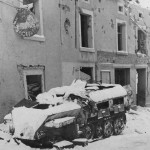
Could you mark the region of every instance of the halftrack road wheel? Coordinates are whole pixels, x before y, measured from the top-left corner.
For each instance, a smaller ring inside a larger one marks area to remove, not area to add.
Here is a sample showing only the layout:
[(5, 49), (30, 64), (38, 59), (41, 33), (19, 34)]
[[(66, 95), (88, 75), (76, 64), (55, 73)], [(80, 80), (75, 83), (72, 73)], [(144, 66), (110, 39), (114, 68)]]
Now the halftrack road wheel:
[(112, 120), (107, 120), (105, 121), (104, 122), (104, 132), (103, 130), (104, 134), (103, 132), (105, 138), (110, 137), (113, 133), (113, 127)]
[(89, 139), (93, 139), (94, 135), (94, 125), (90, 124), (89, 124), (85, 126), (84, 129), (83, 134), (84, 138)]
[(96, 138), (102, 139), (103, 135), (103, 130), (102, 123), (98, 122), (97, 126), (96, 124), (96, 128), (95, 132)]
[(123, 116), (116, 118), (114, 122), (114, 134), (117, 135), (121, 134), (125, 127), (125, 121), (123, 117)]

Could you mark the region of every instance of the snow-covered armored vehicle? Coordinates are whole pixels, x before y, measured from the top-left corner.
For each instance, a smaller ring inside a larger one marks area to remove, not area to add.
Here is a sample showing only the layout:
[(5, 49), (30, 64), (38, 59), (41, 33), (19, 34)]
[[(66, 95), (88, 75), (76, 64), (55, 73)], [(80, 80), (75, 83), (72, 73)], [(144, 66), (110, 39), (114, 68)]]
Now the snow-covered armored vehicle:
[(111, 136), (113, 134), (117, 135), (121, 133), (125, 127), (126, 121), (126, 117), (125, 112), (129, 109), (130, 105), (130, 101), (125, 88), (120, 85), (116, 84), (101, 84), (97, 83), (89, 84), (85, 82), (80, 80), (75, 80), (70, 86), (66, 86), (54, 88), (49, 91), (38, 95), (36, 102), (26, 102), (29, 103), (33, 103), (30, 108), (24, 107), (20, 107), (17, 104), (14, 108), (12, 112), (13, 125), (15, 130), (14, 133), (14, 138), (19, 139), (25, 143), (29, 143), (29, 141), (33, 141), (37, 143), (44, 143), (48, 142), (53, 143), (63, 140), (67, 140), (71, 141), (78, 138), (84, 138), (89, 139), (107, 137)]

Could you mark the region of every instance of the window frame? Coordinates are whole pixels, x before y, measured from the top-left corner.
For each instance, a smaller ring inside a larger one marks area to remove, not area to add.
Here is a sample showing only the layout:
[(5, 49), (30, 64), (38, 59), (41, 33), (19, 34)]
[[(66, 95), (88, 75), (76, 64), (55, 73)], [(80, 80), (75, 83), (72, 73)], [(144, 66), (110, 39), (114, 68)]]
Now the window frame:
[[(94, 41), (94, 22), (93, 15), (93, 11), (92, 11), (85, 9), (82, 8), (79, 14), (79, 41), (80, 45), (79, 43), (80, 47), (80, 51), (93, 52), (95, 52)], [(82, 47), (82, 42), (81, 27), (81, 14), (85, 15), (83, 14), (91, 16), (91, 24), (92, 28), (91, 26), (92, 33), (92, 37), (91, 40), (92, 38), (91, 44), (92, 42), (92, 47), (91, 48), (87, 47)]]
[[(43, 25), (43, 13), (42, 8), (43, 10), (42, 1), (43, 0), (38, 0), (39, 5), (39, 9), (38, 7), (39, 11), (40, 17), (39, 15), (40, 21), (39, 19), (40, 25), (40, 33), (38, 34), (36, 34), (31, 37), (23, 37), (23, 39), (31, 40), (36, 41), (44, 42), (45, 40), (44, 32)], [(21, 8), (25, 8), (29, 6), (27, 5), (23, 5), (23, 0), (19, 0), (19, 4)], [(30, 7), (30, 4), (29, 5)]]
[(23, 72), (23, 80), (25, 92), (25, 98), (28, 99), (28, 93), (27, 84), (27, 80), (26, 76), (29, 75), (41, 75), (41, 80), (42, 88), (42, 92), (46, 91), (45, 90), (44, 74), (44, 70), (39, 68), (40, 69), (24, 69)]
[[(128, 54), (127, 47), (127, 22), (123, 20), (117, 19), (116, 20), (116, 39), (117, 53), (120, 54)], [(125, 41), (124, 46), (125, 44), (125, 49), (119, 50), (118, 49), (118, 24), (121, 24), (125, 26), (125, 30), (124, 35), (125, 33), (124, 37)]]

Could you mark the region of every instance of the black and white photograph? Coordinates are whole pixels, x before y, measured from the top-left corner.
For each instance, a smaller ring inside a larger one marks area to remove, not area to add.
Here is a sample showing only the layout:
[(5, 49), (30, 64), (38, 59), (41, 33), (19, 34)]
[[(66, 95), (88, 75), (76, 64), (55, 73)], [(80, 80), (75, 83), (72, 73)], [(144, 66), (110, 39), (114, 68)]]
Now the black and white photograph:
[(0, 0), (0, 150), (150, 150), (150, 0)]

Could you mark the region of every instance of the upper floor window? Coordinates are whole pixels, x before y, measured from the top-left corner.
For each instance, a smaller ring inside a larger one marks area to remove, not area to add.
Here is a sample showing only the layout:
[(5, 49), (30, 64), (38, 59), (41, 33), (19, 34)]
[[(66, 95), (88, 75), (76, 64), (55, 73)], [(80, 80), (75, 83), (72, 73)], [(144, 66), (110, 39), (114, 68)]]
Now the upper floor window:
[(137, 42), (138, 46), (138, 52), (143, 53), (141, 54), (146, 54), (146, 34), (140, 29), (138, 29), (138, 42), (137, 40), (138, 44)]
[(37, 34), (32, 37), (26, 37), (23, 39), (29, 39), (37, 41), (45, 41), (45, 39), (43, 31), (43, 20), (42, 5), (42, 0), (30, 0), (32, 1), (26, 0), (19, 0), (20, 4), (21, 9), (22, 8), (26, 8), (30, 9), (31, 12), (34, 13), (34, 14), (39, 21), (40, 23), (40, 28)]
[(139, 17), (142, 18), (142, 13), (139, 13)]
[(143, 18), (143, 13), (141, 12), (139, 12), (139, 18)]
[(80, 46), (81, 50), (89, 51), (94, 49), (94, 39), (93, 35), (94, 37), (93, 30), (93, 12), (88, 10), (82, 9), (79, 15), (79, 22), (80, 38)]
[(127, 31), (126, 26), (126, 22), (125, 21), (117, 20), (117, 51), (120, 52), (126, 52), (127, 50), (127, 42), (126, 35), (127, 37), (126, 33), (126, 29)]
[(120, 14), (124, 14), (124, 7), (123, 3), (118, 3), (118, 8), (117, 6), (118, 10), (119, 15)]

